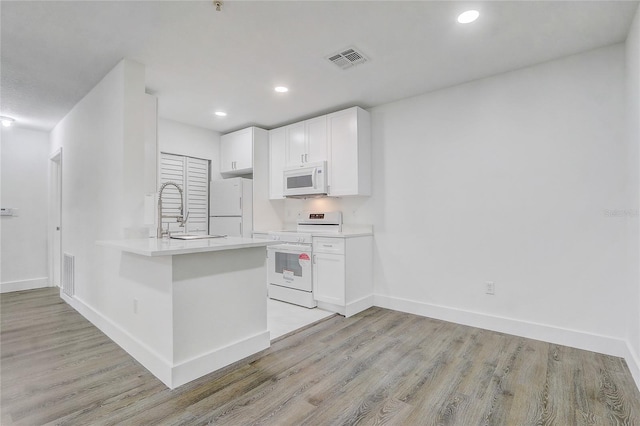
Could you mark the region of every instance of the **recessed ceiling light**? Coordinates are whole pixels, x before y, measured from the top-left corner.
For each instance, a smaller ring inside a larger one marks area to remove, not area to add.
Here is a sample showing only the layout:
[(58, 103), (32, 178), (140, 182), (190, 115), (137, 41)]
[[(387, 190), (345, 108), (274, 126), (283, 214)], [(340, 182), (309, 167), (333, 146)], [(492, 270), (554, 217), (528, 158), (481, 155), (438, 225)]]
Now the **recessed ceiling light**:
[(1, 123), (3, 127), (9, 127), (16, 121), (12, 118), (3, 116), (0, 116), (0, 123)]
[(476, 20), (479, 16), (479, 12), (476, 10), (469, 10), (460, 14), (457, 19), (459, 23), (466, 24), (466, 23), (470, 23)]
[(280, 93), (284, 93), (288, 92), (289, 89), (286, 87), (282, 86), (278, 86), (274, 88), (275, 91)]
[(227, 116), (227, 113), (222, 111), (217, 111), (214, 113), (216, 116), (223, 117)]

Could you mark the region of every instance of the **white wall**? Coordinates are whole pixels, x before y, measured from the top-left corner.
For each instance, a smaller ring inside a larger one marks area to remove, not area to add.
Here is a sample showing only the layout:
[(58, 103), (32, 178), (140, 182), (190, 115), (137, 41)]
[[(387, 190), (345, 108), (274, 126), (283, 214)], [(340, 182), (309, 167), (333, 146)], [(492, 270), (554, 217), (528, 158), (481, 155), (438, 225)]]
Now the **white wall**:
[(214, 131), (185, 124), (163, 118), (158, 118), (158, 147), (160, 152), (182, 155), (211, 160), (211, 172), (212, 180), (221, 179), (220, 170), (220, 133)]
[(630, 213), (626, 215), (629, 227), (628, 233), (629, 243), (630, 286), (628, 294), (630, 301), (634, 304), (634, 308), (629, 311), (628, 328), (628, 337), (632, 354), (635, 360), (635, 371), (630, 363), (638, 384), (640, 382), (640, 256), (638, 248), (640, 241), (639, 213), (640, 189), (640, 174), (639, 170), (640, 164), (640, 7), (636, 12), (633, 24), (626, 42), (626, 64), (628, 137), (629, 147), (628, 160), (629, 168), (629, 199), (626, 210)]
[[(306, 209), (343, 210), (346, 223), (374, 224), (375, 240), (374, 266), (376, 305), (628, 357), (627, 343), (631, 327), (620, 326), (638, 320), (638, 288), (630, 293), (633, 268), (629, 268), (629, 214), (629, 194), (627, 164), (625, 85), (625, 46), (620, 44), (530, 67), (373, 108), (373, 197), (309, 200), (287, 200), (283, 220), (291, 227), (298, 211)], [(487, 280), (495, 282), (496, 294), (491, 296), (484, 293)]]
[(144, 216), (144, 186), (146, 170), (156, 165), (145, 163), (145, 78), (143, 65), (124, 59), (89, 93), (77, 104), (51, 132), (51, 152), (63, 146), (62, 173), (62, 251), (75, 256), (75, 298), (91, 309), (111, 319), (122, 327), (126, 327), (129, 307), (122, 304), (122, 294), (128, 290), (104, 283), (103, 267), (106, 256), (113, 255), (96, 246), (96, 240), (119, 239), (130, 236), (148, 234), (143, 226)]
[[(626, 149), (625, 138), (624, 45), (615, 45), (378, 107), (372, 110), (374, 155), (375, 290), (383, 303), (410, 306), (427, 313), (446, 312), (454, 319), (476, 314), (518, 321), (515, 331), (525, 334), (540, 325), (560, 330), (625, 339), (626, 313), (637, 305), (625, 296), (628, 292), (626, 220), (609, 212), (626, 207)], [(484, 282), (495, 281), (496, 295), (484, 295)]]
[(298, 213), (306, 211), (341, 211), (343, 214), (343, 222), (345, 226), (372, 225), (374, 221), (373, 201), (371, 197), (351, 197), (335, 198), (331, 197), (312, 199), (298, 199), (288, 198), (284, 200), (285, 205), (284, 210), (284, 226), (291, 229), (295, 228)]
[(0, 292), (11, 291), (42, 287), (49, 285), (47, 237), (48, 197), (49, 137), (47, 133), (13, 127), (1, 130), (1, 192), (0, 201), (1, 207), (12, 207), (18, 209), (18, 217), (0, 217)]

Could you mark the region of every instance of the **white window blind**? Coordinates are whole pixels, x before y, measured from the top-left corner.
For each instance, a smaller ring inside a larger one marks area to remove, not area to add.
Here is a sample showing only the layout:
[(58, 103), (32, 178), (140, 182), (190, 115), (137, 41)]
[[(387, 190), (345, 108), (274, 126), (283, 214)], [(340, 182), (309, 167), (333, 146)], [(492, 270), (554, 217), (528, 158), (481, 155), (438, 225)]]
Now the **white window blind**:
[[(184, 197), (184, 214), (189, 213), (187, 224), (185, 228), (181, 228), (175, 219), (171, 218), (163, 219), (163, 228), (166, 229), (168, 223), (171, 232), (181, 232), (207, 234), (208, 230), (208, 203), (209, 181), (209, 161), (201, 159), (166, 153), (161, 153), (160, 184), (171, 182), (178, 184), (183, 191)], [(178, 190), (170, 184), (163, 192), (163, 215), (180, 215), (180, 196)]]
[(208, 199), (209, 193), (209, 161), (190, 157), (186, 157), (187, 173), (187, 182), (186, 189), (187, 206), (189, 213), (189, 217), (186, 230), (190, 233), (197, 233), (208, 234), (208, 207), (209, 203)]

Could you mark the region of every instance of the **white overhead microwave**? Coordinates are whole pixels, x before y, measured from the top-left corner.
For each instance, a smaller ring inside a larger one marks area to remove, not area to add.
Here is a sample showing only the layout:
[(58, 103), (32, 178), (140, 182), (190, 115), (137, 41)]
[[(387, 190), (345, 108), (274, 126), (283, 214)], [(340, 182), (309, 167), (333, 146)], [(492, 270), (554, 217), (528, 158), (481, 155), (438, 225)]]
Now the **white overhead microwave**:
[(284, 197), (299, 197), (327, 195), (327, 175), (326, 160), (321, 162), (307, 163), (300, 166), (291, 167), (284, 170)]

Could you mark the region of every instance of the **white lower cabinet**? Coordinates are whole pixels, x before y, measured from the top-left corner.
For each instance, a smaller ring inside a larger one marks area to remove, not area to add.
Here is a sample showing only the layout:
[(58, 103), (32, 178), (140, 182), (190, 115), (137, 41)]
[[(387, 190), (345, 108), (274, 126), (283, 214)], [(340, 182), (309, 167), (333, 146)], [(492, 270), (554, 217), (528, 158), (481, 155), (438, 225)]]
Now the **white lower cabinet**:
[(345, 256), (341, 255), (321, 253), (315, 253), (314, 257), (313, 272), (314, 290), (315, 300), (338, 305), (344, 305), (345, 301)]
[(361, 236), (357, 237), (313, 237), (313, 286), (314, 296), (320, 308), (339, 313), (348, 317), (373, 306), (372, 248), (372, 236)]

